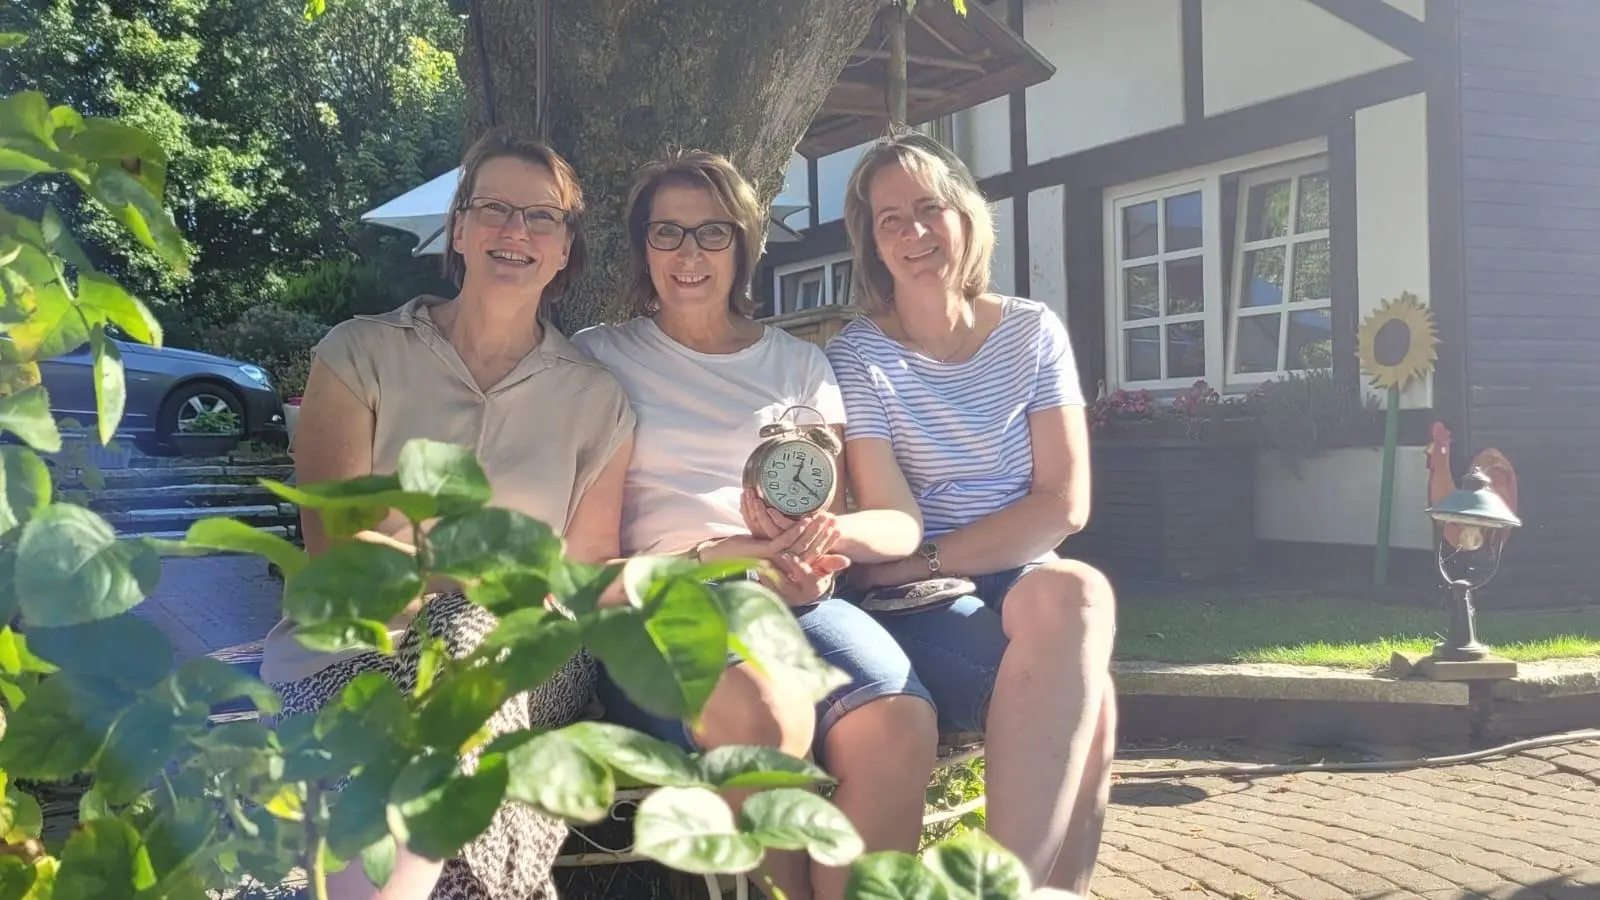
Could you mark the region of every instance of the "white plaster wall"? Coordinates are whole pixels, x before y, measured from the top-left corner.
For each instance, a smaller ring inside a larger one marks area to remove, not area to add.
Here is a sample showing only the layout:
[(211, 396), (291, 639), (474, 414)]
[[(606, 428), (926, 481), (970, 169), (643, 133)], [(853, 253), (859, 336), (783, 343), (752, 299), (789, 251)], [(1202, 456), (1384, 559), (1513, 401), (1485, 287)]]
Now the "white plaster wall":
[(1183, 99), (1180, 6), (1179, 0), (1038, 0), (1023, 7), (1025, 40), (1057, 67), (1053, 77), (1026, 90), (1029, 162), (1046, 160), (1183, 123)]
[(1388, 4), (1405, 12), (1420, 21), (1426, 21), (1425, 10), (1426, 0), (1385, 0)]
[(1013, 202), (1009, 197), (993, 204), (996, 235), (996, 243), (991, 266), (991, 289), (996, 292), (1006, 294), (1014, 294), (1018, 288), (1014, 268), (1015, 256), (1013, 218)]
[(1002, 96), (954, 113), (956, 150), (976, 178), (982, 179), (1008, 170), (1010, 166), (1010, 113), (1008, 96)]
[[(1259, 463), (1256, 499), (1256, 531), (1258, 539), (1371, 546), (1376, 544), (1382, 451), (1378, 448), (1340, 448), (1300, 463), (1298, 477), (1276, 453), (1262, 452)], [(1391, 548), (1430, 549), (1433, 541), (1430, 521), (1426, 515), (1428, 475), (1423, 447), (1397, 447), (1395, 487), (1391, 524)]]
[(1059, 185), (1033, 191), (1029, 195), (1029, 259), (1031, 268), (1026, 286), (1029, 298), (1046, 304), (1066, 321), (1067, 317), (1064, 240), (1064, 189)]
[(1205, 0), (1203, 28), (1204, 90), (1206, 115), (1237, 109), (1403, 62), (1407, 57), (1351, 25), (1302, 0)]
[[(1425, 304), (1431, 304), (1430, 283), (1426, 96), (1421, 93), (1356, 111), (1357, 232), (1359, 317), (1364, 319), (1386, 300), (1408, 291)], [(1432, 376), (1407, 388), (1401, 395), (1402, 408), (1427, 408), (1432, 406)]]
[(856, 163), (864, 153), (870, 142), (819, 158), (817, 167), (818, 189), (818, 224), (841, 219), (843, 215), (844, 199), (849, 177)]

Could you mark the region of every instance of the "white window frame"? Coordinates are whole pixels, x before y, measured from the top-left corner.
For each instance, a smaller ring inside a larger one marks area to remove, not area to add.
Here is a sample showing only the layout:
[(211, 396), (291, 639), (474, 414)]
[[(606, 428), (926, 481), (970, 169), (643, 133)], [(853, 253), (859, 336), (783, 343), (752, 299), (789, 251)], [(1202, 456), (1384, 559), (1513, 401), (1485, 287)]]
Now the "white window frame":
[[(1256, 385), (1283, 377), (1289, 371), (1286, 367), (1289, 315), (1294, 312), (1331, 309), (1332, 280), (1330, 272), (1329, 297), (1300, 302), (1292, 301), (1295, 273), (1295, 245), (1317, 240), (1331, 241), (1329, 227), (1296, 233), (1300, 204), (1299, 180), (1304, 176), (1329, 173), (1328, 161), (1325, 156), (1304, 159), (1280, 166), (1254, 171), (1240, 177), (1238, 184), (1236, 223), (1230, 294), (1231, 304), (1228, 313), (1228, 348), (1225, 382), (1230, 385)], [(1245, 255), (1249, 251), (1276, 247), (1285, 247), (1283, 300), (1277, 305), (1245, 308), (1238, 305), (1243, 296)], [(1291, 186), (1291, 201), (1288, 213), (1288, 230), (1285, 236), (1246, 242), (1249, 192), (1253, 187), (1287, 179)], [(1274, 314), (1280, 318), (1277, 366), (1272, 372), (1239, 373), (1235, 372), (1239, 346), (1238, 333), (1242, 318)]]
[[(803, 312), (840, 305), (834, 294), (833, 283), (833, 271), (835, 266), (841, 263), (850, 263), (853, 259), (851, 253), (845, 252), (775, 267), (772, 277), (773, 317)], [(820, 269), (822, 281), (822, 301), (820, 307), (794, 310), (783, 308), (782, 280), (786, 276)]]
[[(1225, 378), (1228, 360), (1224, 358), (1224, 335), (1230, 321), (1225, 307), (1230, 297), (1222, 276), (1221, 204), (1223, 179), (1269, 167), (1280, 166), (1327, 153), (1327, 140), (1318, 138), (1109, 188), (1103, 192), (1103, 269), (1105, 306), (1106, 380), (1108, 389), (1149, 390), (1153, 392), (1176, 392), (1189, 388), (1196, 378), (1131, 380), (1125, 377), (1127, 358), (1122, 335), (1127, 328), (1191, 319), (1205, 322), (1206, 358), (1203, 379), (1214, 388), (1245, 387), (1247, 383)], [(1205, 263), (1203, 312), (1192, 316), (1160, 317), (1124, 322), (1121, 209), (1149, 200), (1186, 193), (1198, 187), (1202, 193), (1202, 246), (1200, 254)], [(1163, 370), (1165, 376), (1166, 338), (1161, 333)]]

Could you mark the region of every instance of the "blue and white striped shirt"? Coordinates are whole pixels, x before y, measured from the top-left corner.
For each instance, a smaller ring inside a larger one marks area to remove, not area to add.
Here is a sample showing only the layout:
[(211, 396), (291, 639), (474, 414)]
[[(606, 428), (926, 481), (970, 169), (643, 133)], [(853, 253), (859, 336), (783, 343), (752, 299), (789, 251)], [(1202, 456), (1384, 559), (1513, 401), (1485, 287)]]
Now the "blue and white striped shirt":
[(1007, 296), (1000, 322), (969, 361), (945, 364), (913, 352), (891, 338), (866, 316), (851, 322), (829, 343), (826, 353), (838, 379), (846, 410), (846, 441), (871, 438), (887, 439), (923, 513), (925, 534), (931, 538), (954, 531), (1007, 506), (1029, 493), (1033, 468), (1028, 415), (1039, 410), (1085, 403), (1070, 342), (1062, 320), (1041, 303)]

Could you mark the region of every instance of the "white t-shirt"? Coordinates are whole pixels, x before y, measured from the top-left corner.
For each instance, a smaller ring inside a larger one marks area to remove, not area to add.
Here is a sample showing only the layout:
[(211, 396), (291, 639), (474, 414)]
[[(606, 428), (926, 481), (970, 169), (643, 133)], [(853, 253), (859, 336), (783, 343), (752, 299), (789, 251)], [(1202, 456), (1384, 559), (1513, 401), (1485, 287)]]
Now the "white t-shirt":
[(740, 511), (743, 467), (760, 441), (759, 428), (780, 419), (789, 407), (802, 404), (818, 411), (796, 410), (789, 418), (803, 425), (822, 421), (840, 426), (845, 420), (843, 402), (831, 368), (821, 348), (769, 326), (754, 345), (732, 354), (707, 354), (694, 351), (669, 338), (651, 318), (639, 317), (622, 324), (596, 326), (577, 333), (572, 339), (581, 351), (609, 368), (623, 386), (637, 419), (633, 457), (627, 475), (620, 548), (627, 555), (682, 552), (709, 538), (749, 533)]

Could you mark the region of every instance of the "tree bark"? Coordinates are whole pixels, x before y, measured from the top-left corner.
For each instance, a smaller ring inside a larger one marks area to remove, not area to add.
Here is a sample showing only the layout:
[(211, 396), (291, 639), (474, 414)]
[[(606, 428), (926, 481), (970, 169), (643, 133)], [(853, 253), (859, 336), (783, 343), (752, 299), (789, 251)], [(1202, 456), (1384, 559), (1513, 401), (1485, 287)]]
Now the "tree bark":
[[(634, 173), (640, 165), (672, 148), (703, 149), (725, 154), (754, 185), (765, 206), (779, 193), (792, 152), (851, 54), (864, 38), (881, 0), (545, 0), (550, 3), (549, 139), (578, 169), (588, 204), (589, 265), (573, 294), (559, 303), (559, 321), (566, 331), (628, 315), (623, 293), (627, 251), (622, 207)], [(529, 136), (536, 133), (537, 0), (472, 0), (460, 71), (468, 94), (468, 140), (495, 124)]]

